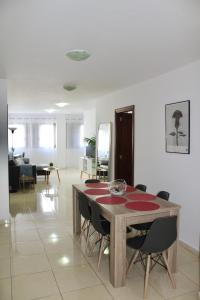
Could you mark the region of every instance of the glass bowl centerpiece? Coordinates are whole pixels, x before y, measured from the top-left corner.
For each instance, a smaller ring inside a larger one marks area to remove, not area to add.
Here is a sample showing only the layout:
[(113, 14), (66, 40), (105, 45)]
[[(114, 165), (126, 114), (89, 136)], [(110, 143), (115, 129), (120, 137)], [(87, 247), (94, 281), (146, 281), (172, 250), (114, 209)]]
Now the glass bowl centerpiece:
[(123, 179), (117, 179), (113, 181), (110, 184), (109, 188), (110, 192), (113, 195), (117, 195), (115, 196), (119, 195), (119, 196), (124, 194), (126, 192), (127, 184), (125, 180)]

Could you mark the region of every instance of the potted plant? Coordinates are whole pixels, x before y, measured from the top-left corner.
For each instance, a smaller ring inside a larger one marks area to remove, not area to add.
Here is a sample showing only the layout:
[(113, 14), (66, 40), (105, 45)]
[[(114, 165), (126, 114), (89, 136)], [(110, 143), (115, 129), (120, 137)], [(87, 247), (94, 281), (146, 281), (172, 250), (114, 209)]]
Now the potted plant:
[(90, 138), (85, 137), (84, 140), (84, 141), (87, 145), (86, 148), (86, 156), (89, 157), (93, 157), (93, 158), (95, 157), (96, 141), (96, 137), (94, 136)]

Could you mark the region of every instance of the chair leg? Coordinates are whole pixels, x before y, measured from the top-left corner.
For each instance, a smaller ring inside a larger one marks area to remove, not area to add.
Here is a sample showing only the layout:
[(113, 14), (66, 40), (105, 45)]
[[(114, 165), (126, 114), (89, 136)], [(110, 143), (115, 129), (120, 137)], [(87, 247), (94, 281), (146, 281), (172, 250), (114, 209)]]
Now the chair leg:
[(85, 218), (81, 227), (81, 232), (79, 238), (80, 241), (81, 239), (81, 238), (84, 233), (86, 223), (86, 219)]
[(176, 284), (173, 276), (170, 269), (168, 262), (167, 257), (165, 252), (162, 253), (164, 261), (166, 265), (169, 277), (172, 283), (173, 288), (176, 288)]
[(146, 270), (145, 276), (144, 291), (144, 298), (148, 297), (147, 296), (147, 290), (149, 277), (150, 265), (151, 256), (150, 253), (147, 257), (147, 261)]
[(139, 250), (136, 250), (136, 251), (133, 255), (127, 268), (126, 275), (127, 275), (132, 266), (136, 260), (138, 256), (139, 252)]
[(89, 220), (89, 224), (87, 228), (86, 241), (86, 249), (87, 251), (89, 240), (89, 236), (91, 235), (89, 235), (91, 223)]
[(104, 242), (104, 238), (106, 237), (102, 236), (100, 246), (99, 252), (98, 263), (97, 267), (98, 271), (99, 269), (100, 264), (103, 251), (104, 247), (103, 246)]

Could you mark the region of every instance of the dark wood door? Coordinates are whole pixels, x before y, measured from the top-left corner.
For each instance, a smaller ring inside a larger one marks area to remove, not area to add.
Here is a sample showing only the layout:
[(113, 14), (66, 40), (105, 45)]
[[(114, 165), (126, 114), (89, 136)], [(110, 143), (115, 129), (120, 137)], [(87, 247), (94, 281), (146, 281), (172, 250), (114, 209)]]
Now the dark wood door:
[(133, 185), (134, 183), (134, 106), (127, 107), (120, 109), (115, 110), (115, 129), (116, 133), (115, 154), (115, 179), (121, 179), (119, 178), (125, 179), (127, 183)]

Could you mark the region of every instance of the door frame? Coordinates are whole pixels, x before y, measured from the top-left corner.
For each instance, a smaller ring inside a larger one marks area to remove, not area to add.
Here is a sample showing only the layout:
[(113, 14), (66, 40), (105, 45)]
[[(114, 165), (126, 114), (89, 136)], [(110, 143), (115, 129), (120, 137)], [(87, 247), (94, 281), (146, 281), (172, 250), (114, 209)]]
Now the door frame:
[(117, 150), (117, 128), (116, 124), (117, 118), (117, 114), (120, 113), (125, 112), (132, 111), (132, 184), (134, 187), (134, 154), (135, 136), (135, 107), (134, 105), (130, 105), (130, 106), (123, 107), (121, 108), (115, 109), (115, 164), (114, 168), (115, 180), (116, 178), (116, 167), (118, 162), (117, 159), (118, 155)]

